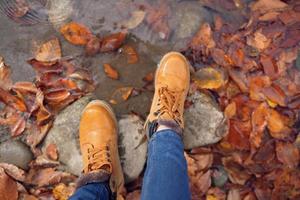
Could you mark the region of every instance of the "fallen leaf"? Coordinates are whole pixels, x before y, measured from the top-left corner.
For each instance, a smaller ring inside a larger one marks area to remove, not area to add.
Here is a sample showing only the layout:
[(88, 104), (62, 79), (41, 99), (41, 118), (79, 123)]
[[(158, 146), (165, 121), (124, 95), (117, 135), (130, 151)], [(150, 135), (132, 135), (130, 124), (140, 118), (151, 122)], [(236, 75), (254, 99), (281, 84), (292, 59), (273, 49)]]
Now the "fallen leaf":
[(30, 163), (30, 167), (33, 168), (55, 168), (59, 166), (60, 164), (60, 162), (59, 161), (55, 161), (48, 159), (48, 157), (43, 154), (41, 155), (39, 155), (35, 160)]
[(268, 111), (268, 107), (266, 103), (262, 103), (253, 111), (252, 115), (252, 119), (251, 121), (252, 127), (252, 131), (250, 135), (250, 141), (256, 148), (260, 146), (261, 145), (262, 137), (262, 136), (267, 125)]
[(271, 11), (274, 11), (281, 10), (287, 7), (288, 5), (285, 3), (279, 0), (261, 0), (254, 2), (251, 6), (251, 10), (254, 11), (258, 11), (263, 14), (264, 13)]
[(124, 87), (126, 88), (121, 88), (120, 91), (122, 94), (123, 92), (122, 97), (125, 102), (126, 101), (128, 100), (132, 93), (134, 88), (132, 87)]
[(276, 145), (276, 153), (278, 160), (284, 164), (288, 167), (292, 169), (296, 168), (298, 166), (300, 157), (299, 156), (299, 151), (297, 147), (291, 143), (287, 142), (277, 142)]
[(56, 185), (53, 190), (53, 195), (56, 200), (68, 200), (70, 196), (74, 193), (75, 189), (75, 187), (67, 186), (65, 184), (61, 183), (61, 184)]
[(133, 64), (137, 63), (139, 59), (138, 55), (136, 51), (133, 47), (129, 45), (125, 45), (123, 48), (124, 52), (127, 56), (127, 63), (129, 64)]
[(112, 34), (103, 38), (102, 41), (100, 49), (100, 52), (109, 52), (114, 51), (120, 48), (121, 46), (124, 42), (127, 34), (125, 32), (122, 32), (118, 33)]
[(271, 57), (265, 56), (261, 56), (260, 59), (260, 61), (263, 67), (265, 74), (271, 78), (271, 79), (276, 78), (276, 77), (278, 74), (278, 68), (276, 63)]
[(154, 74), (155, 73), (151, 72), (149, 73), (142, 79), (144, 82), (151, 83), (154, 81)]
[(283, 12), (278, 16), (281, 21), (286, 25), (290, 25), (296, 23), (300, 21), (300, 12), (297, 12), (293, 10), (288, 10), (284, 12)]
[(231, 182), (235, 184), (244, 185), (246, 182), (251, 176), (248, 172), (234, 156), (230, 156), (232, 157), (224, 157), (222, 158), (222, 162)]
[(38, 61), (43, 62), (54, 62), (60, 59), (61, 59), (62, 55), (60, 44), (59, 40), (56, 38), (54, 38), (41, 45), (35, 55), (35, 59)]
[(126, 200), (140, 200), (141, 198), (141, 191), (140, 190), (136, 190), (126, 195)]
[(243, 122), (236, 120), (230, 120), (229, 127), (229, 132), (226, 138), (226, 141), (228, 141), (230, 145), (231, 145), (236, 148), (241, 150), (245, 150), (250, 148), (249, 138), (251, 130), (251, 124), (249, 121)]
[(24, 118), (25, 117), (19, 116), (21, 115), (17, 115), (16, 114), (17, 118), (16, 122), (12, 125), (10, 126), (11, 130), (11, 136), (14, 137), (20, 136), (24, 131), (26, 127), (26, 122)]
[(0, 55), (0, 88), (4, 88), (3, 89), (8, 91), (8, 89), (9, 91), (12, 85), (11, 74), (11, 70), (9, 66), (5, 65), (4, 60)]
[(241, 198), (240, 191), (237, 189), (231, 189), (228, 193), (227, 200), (241, 200)]
[(110, 64), (103, 64), (104, 71), (108, 77), (112, 79), (117, 80), (119, 79), (119, 74), (117, 70), (113, 68)]
[(270, 87), (271, 85), (271, 81), (269, 77), (267, 76), (254, 76), (249, 78), (250, 80), (250, 98), (253, 100), (259, 101), (263, 101), (265, 100), (265, 96), (263, 92), (264, 88)]
[(200, 28), (199, 30), (193, 38), (190, 44), (191, 48), (195, 49), (200, 48), (198, 47), (202, 45), (208, 48), (212, 48), (216, 46), (216, 44), (212, 36), (212, 31), (210, 25), (208, 23), (204, 23)]
[(254, 33), (254, 34), (247, 37), (247, 45), (251, 46), (259, 50), (260, 51), (262, 51), (269, 47), (269, 46), (271, 43), (271, 39), (268, 39), (265, 35), (261, 33), (261, 30), (259, 30)]
[(17, 200), (18, 198), (17, 183), (6, 174), (3, 168), (0, 168), (0, 199), (3, 200)]
[(264, 21), (275, 21), (280, 13), (281, 12), (272, 11), (270, 11), (265, 14), (259, 17), (259, 20)]
[(98, 53), (99, 53), (101, 45), (101, 41), (100, 39), (96, 37), (92, 37), (88, 42), (86, 46), (86, 47), (85, 51), (88, 56), (93, 56), (97, 54)]
[(18, 82), (14, 84), (12, 88), (15, 92), (16, 91), (20, 92), (24, 94), (31, 93), (36, 94), (38, 91), (37, 87), (36, 86), (36, 85), (31, 82)]
[(228, 105), (225, 109), (224, 113), (227, 118), (230, 119), (234, 117), (236, 113), (237, 107), (236, 109), (236, 104), (237, 103), (233, 102), (229, 104)]
[(19, 168), (14, 165), (6, 163), (0, 163), (0, 168), (4, 169), (5, 173), (9, 175), (9, 176), (17, 181), (23, 182), (25, 179), (25, 171)]
[(60, 183), (63, 173), (63, 172), (56, 171), (54, 168), (46, 168), (44, 169), (30, 169), (26, 178), (26, 182), (37, 186), (40, 187), (52, 185), (59, 183)]
[(153, 6), (145, 3), (144, 7), (145, 7), (146, 12), (146, 16), (145, 20), (146, 22), (154, 32), (158, 33), (160, 38), (166, 40), (169, 38), (170, 34), (170, 29), (168, 21), (168, 17), (170, 12), (168, 4), (162, 1), (156, 6)]
[(271, 136), (278, 139), (282, 139), (286, 137), (291, 133), (291, 129), (287, 127), (284, 123), (283, 118), (276, 110), (272, 109), (270, 109), (269, 112), (269, 114), (267, 118), (267, 126), (270, 132)]
[(145, 11), (140, 10), (136, 10), (131, 13), (131, 17), (127, 20), (120, 23), (121, 27), (124, 27), (128, 29), (133, 29), (137, 27), (142, 23), (144, 19), (146, 14)]
[(66, 40), (75, 45), (86, 45), (91, 38), (92, 38), (92, 34), (90, 30), (86, 27), (85, 26), (75, 22), (71, 22), (61, 27), (60, 31), (63, 36), (64, 36)]
[(226, 81), (227, 83), (225, 72), (220, 69), (215, 68), (211, 67), (206, 67), (208, 68), (203, 68), (196, 72), (196, 76), (194, 80), (198, 87), (204, 89), (217, 89), (225, 85)]
[(20, 99), (14, 96), (8, 92), (6, 91), (1, 88), (0, 89), (0, 101), (9, 106), (17, 110), (22, 112), (26, 112), (27, 110), (27, 108), (24, 102)]
[(262, 92), (267, 99), (267, 100), (272, 101), (272, 102), (281, 106), (286, 106), (286, 96), (282, 89), (276, 84), (273, 84), (269, 87), (263, 88)]
[(246, 78), (245, 72), (244, 74), (241, 70), (235, 69), (231, 69), (227, 72), (229, 72), (229, 75), (232, 80), (236, 83), (242, 92), (248, 92), (249, 88), (248, 87), (247, 76)]
[(211, 186), (211, 171), (209, 170), (200, 176), (198, 181), (197, 186), (199, 190), (202, 194), (205, 194)]
[(53, 143), (49, 144), (46, 148), (46, 153), (48, 158), (52, 160), (55, 160), (55, 162), (58, 158), (58, 153), (57, 146), (54, 144)]
[(38, 200), (35, 196), (26, 194), (22, 194), (21, 197), (22, 200)]
[(44, 93), (44, 97), (47, 102), (51, 104), (54, 104), (59, 103), (65, 100), (71, 95), (69, 91), (65, 89), (55, 89), (47, 91)]

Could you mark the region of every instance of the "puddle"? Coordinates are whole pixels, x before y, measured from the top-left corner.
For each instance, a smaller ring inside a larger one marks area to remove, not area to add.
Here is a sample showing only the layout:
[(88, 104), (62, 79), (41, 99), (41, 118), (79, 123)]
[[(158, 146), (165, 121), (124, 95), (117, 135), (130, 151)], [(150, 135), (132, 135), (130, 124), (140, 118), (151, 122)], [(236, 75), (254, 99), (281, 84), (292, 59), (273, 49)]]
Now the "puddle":
[[(214, 14), (222, 15), (229, 20), (236, 20), (238, 24), (243, 23), (243, 17), (237, 17), (242, 15), (241, 8), (233, 12), (225, 11), (217, 7), (213, 9), (200, 1), (192, 0), (168, 0), (164, 1), (126, 0), (95, 0), (87, 1), (55, 0), (31, 0), (35, 10), (32, 20), (36, 20), (39, 23), (32, 25), (23, 25), (10, 19), (2, 12), (0, 14), (0, 54), (13, 69), (13, 77), (14, 81), (30, 81), (34, 79), (34, 73), (30, 66), (25, 61), (33, 57), (34, 51), (37, 45), (54, 37), (58, 37), (61, 41), (63, 56), (78, 56), (79, 61), (85, 67), (90, 69), (95, 76), (98, 86), (95, 92), (98, 98), (108, 101), (115, 90), (120, 87), (129, 86), (140, 88), (144, 86), (143, 77), (150, 72), (155, 72), (156, 64), (165, 53), (171, 50), (179, 51), (185, 47), (191, 36), (193, 36), (200, 26), (204, 21), (212, 23)], [(128, 20), (134, 11), (147, 9), (147, 6), (153, 6), (157, 12), (164, 6), (168, 13), (166, 17), (168, 25), (170, 29), (167, 35), (165, 33), (156, 32), (152, 29), (144, 22), (135, 28), (131, 30), (126, 43), (135, 47), (139, 55), (139, 62), (135, 64), (127, 64), (124, 56), (118, 52), (106, 54), (99, 54), (94, 57), (84, 57), (84, 48), (75, 46), (68, 43), (60, 34), (57, 30), (59, 26), (71, 20), (79, 22), (89, 27), (94, 34), (102, 35), (107, 33), (120, 31), (120, 22)], [(113, 106), (117, 114), (125, 114), (133, 111), (145, 116), (150, 107), (152, 96), (152, 92), (143, 92), (142, 94), (131, 98), (126, 102)], [(112, 80), (106, 77), (102, 67), (103, 63), (109, 63), (119, 71), (120, 75), (120, 80)], [(0, 0), (0, 7), (3, 11), (3, 4), (9, 0)], [(245, 0), (243, 4), (249, 2)]]

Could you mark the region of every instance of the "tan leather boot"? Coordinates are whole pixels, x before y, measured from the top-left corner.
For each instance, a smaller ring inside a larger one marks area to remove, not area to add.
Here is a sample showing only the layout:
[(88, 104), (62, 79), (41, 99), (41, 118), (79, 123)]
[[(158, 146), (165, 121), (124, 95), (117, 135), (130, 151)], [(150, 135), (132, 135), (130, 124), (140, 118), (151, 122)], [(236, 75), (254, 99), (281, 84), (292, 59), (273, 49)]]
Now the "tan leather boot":
[(83, 175), (78, 182), (79, 187), (88, 183), (101, 181), (101, 182), (109, 180), (110, 184), (110, 188), (114, 196), (118, 199), (124, 199), (121, 194), (125, 192), (124, 185), (124, 179), (119, 157), (117, 139), (117, 122), (114, 114), (110, 106), (106, 103), (96, 99), (87, 105), (82, 114), (80, 125), (80, 146), (84, 164)]
[(181, 134), (184, 127), (183, 113), (184, 111), (184, 103), (189, 89), (190, 81), (190, 75), (189, 64), (185, 57), (181, 54), (176, 52), (170, 52), (163, 57), (160, 63), (156, 72), (155, 81), (155, 92), (151, 108), (150, 113), (145, 124), (145, 127), (149, 138), (154, 133), (159, 125), (165, 125), (171, 128), (177, 132), (177, 133)]

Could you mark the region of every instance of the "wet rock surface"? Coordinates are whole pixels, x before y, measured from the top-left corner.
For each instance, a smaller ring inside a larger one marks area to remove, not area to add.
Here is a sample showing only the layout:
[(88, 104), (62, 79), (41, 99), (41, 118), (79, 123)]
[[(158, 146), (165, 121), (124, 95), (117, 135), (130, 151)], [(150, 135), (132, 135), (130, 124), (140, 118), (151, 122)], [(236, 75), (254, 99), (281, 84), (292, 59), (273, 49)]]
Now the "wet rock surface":
[(28, 169), (28, 165), (29, 163), (33, 158), (33, 156), (31, 152), (29, 147), (20, 141), (10, 139), (0, 144), (0, 164), (1, 162), (6, 163), (13, 164), (23, 169)]
[(187, 99), (192, 102), (194, 102), (192, 106), (185, 110), (185, 121), (184, 140), (184, 144), (186, 149), (191, 149), (197, 147), (215, 143), (221, 140), (226, 133), (227, 127), (227, 123), (225, 117), (215, 101), (208, 95), (200, 92), (196, 92)]
[[(43, 152), (47, 146), (52, 143), (56, 144), (59, 154), (59, 160), (61, 163), (63, 169), (76, 175), (80, 175), (82, 168), (82, 161), (79, 144), (78, 132), (81, 113), (84, 108), (90, 101), (94, 99), (92, 96), (87, 96), (80, 99), (61, 112), (56, 118), (53, 126), (46, 138), (43, 145)], [(119, 149), (124, 172), (126, 179), (126, 183), (136, 179), (142, 171), (146, 160), (147, 143), (139, 144), (142, 139), (143, 135), (142, 131), (143, 127), (143, 121), (135, 115), (127, 115), (121, 117), (119, 121), (119, 140), (120, 145)]]
[(121, 158), (121, 162), (123, 167), (126, 183), (130, 182), (136, 179), (140, 175), (143, 170), (146, 161), (147, 149), (147, 142), (143, 142), (144, 135), (143, 125), (143, 121), (138, 116), (131, 114), (133, 115), (124, 115), (120, 118), (118, 122), (119, 128), (119, 153)]

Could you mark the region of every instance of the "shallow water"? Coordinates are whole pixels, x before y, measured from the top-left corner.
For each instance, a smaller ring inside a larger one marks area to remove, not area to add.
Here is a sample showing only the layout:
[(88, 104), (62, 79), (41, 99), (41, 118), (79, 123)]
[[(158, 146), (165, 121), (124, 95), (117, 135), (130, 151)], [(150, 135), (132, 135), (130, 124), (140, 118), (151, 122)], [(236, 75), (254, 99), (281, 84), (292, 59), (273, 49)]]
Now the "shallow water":
[[(214, 8), (208, 7), (202, 1), (190, 0), (167, 0), (163, 1), (147, 0), (99, 0), (83, 1), (77, 0), (73, 1), (69, 0), (32, 0), (30, 1), (36, 10), (38, 23), (31, 25), (25, 25), (16, 22), (7, 17), (2, 11), (0, 14), (0, 54), (13, 69), (13, 77), (14, 81), (30, 81), (34, 79), (34, 73), (30, 66), (25, 61), (33, 57), (35, 48), (43, 42), (55, 37), (60, 39), (64, 56), (75, 56), (83, 66), (92, 70), (99, 85), (96, 90), (97, 97), (108, 101), (115, 90), (120, 87), (129, 86), (140, 88), (145, 84), (141, 79), (150, 72), (154, 72), (157, 64), (161, 57), (167, 52), (171, 50), (179, 51), (184, 48), (189, 40), (195, 33), (204, 21), (212, 23), (214, 14), (216, 13), (229, 20), (235, 20), (236, 24), (241, 24), (245, 21), (242, 15), (242, 8), (237, 8), (229, 12), (217, 5)], [(94, 57), (84, 57), (84, 48), (75, 46), (70, 44), (61, 36), (57, 30), (61, 25), (71, 20), (79, 22), (89, 27), (94, 34), (102, 35), (111, 32), (117, 32), (120, 28), (120, 22), (128, 20), (133, 12), (148, 4), (158, 8), (165, 6), (168, 11), (167, 20), (170, 30), (170, 35), (166, 40), (165, 35), (154, 31), (144, 22), (135, 28), (130, 30), (130, 34), (126, 43), (130, 44), (135, 47), (139, 55), (139, 62), (135, 64), (127, 64), (124, 55), (117, 52), (106, 54), (99, 54)], [(152, 96), (152, 92), (143, 92), (142, 94), (131, 98), (128, 101), (115, 105), (114, 108), (117, 114), (124, 114), (134, 111), (144, 116), (149, 109)], [(102, 68), (103, 63), (110, 63), (120, 72), (120, 81), (112, 80), (106, 77)], [(2, 4), (7, 0), (0, 0)], [(246, 0), (241, 2), (245, 5)]]

